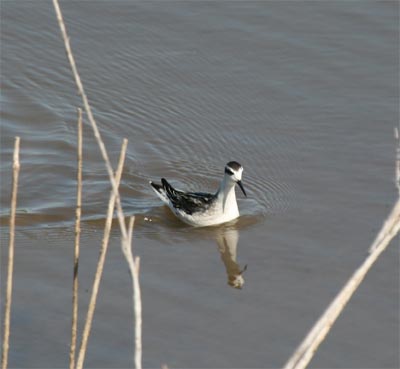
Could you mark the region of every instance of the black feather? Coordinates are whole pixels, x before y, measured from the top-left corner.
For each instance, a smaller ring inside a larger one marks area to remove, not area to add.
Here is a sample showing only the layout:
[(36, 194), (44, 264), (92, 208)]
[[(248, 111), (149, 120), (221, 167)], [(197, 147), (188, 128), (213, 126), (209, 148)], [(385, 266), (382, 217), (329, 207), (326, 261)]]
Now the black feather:
[(161, 181), (168, 198), (176, 209), (179, 209), (190, 215), (196, 212), (201, 211), (207, 210), (215, 198), (216, 195), (207, 193), (195, 192), (185, 192), (174, 189), (168, 182), (166, 179), (162, 178)]
[(161, 192), (160, 191), (163, 187), (161, 185), (153, 183), (154, 182), (150, 182), (150, 184), (157, 192)]
[(236, 171), (239, 170), (242, 166), (238, 162), (234, 161), (230, 161), (230, 162), (226, 164), (226, 167), (228, 167)]

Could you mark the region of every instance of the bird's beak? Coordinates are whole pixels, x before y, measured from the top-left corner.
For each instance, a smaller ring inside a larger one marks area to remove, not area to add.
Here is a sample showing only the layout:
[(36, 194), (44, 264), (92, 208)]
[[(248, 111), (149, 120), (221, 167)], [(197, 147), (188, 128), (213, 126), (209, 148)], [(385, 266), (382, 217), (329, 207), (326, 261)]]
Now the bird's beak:
[(239, 181), (241, 180), (237, 181), (237, 183), (245, 196), (247, 197), (247, 195), (245, 191), (241, 181)]

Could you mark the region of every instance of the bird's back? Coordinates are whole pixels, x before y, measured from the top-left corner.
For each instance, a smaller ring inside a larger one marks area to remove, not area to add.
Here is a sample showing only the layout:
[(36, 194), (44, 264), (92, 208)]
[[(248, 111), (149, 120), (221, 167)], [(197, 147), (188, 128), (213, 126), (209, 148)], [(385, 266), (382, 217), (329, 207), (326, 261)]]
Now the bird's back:
[(166, 203), (171, 209), (175, 209), (183, 212), (189, 215), (200, 212), (206, 212), (215, 200), (217, 195), (201, 192), (185, 192), (175, 189), (170, 185), (166, 179), (162, 178), (162, 184), (160, 185), (149, 182), (155, 191), (165, 204)]

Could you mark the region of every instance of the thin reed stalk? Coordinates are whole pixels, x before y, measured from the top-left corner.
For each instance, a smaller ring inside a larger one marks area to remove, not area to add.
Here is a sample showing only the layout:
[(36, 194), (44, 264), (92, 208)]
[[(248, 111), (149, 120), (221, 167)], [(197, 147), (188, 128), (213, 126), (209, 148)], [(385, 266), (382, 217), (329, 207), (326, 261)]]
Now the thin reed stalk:
[[(53, 0), (53, 3), (67, 55), (71, 68), (79, 93), (81, 96), (86, 113), (101, 152), (109, 177), (115, 197), (117, 212), (122, 238), (121, 243), (122, 248), (128, 249), (130, 246), (128, 242), (128, 233), (126, 227), (117, 184), (115, 180), (112, 167), (104, 143), (102, 139), (95, 120), (93, 116), (90, 104), (84, 90), (76, 65), (70, 44), (64, 21), (62, 15), (58, 0)], [(132, 278), (137, 274), (135, 262), (129, 268), (135, 272), (132, 274)], [(141, 362), (135, 360), (136, 369), (141, 369)], [(141, 349), (141, 340), (139, 345), (137, 345), (136, 350)], [(139, 337), (135, 336), (135, 342), (142, 339)], [(137, 309), (138, 304), (133, 304)], [(136, 356), (141, 358), (141, 354)], [(141, 305), (140, 307), (140, 314), (141, 312)]]
[[(104, 231), (102, 243), (94, 280), (88, 310), (86, 317), (79, 354), (76, 367), (78, 369), (82, 369), (87, 348), (88, 340), (90, 333), (94, 314), (96, 305), (99, 288), (107, 252), (111, 228), (115, 205), (115, 195), (113, 191), (111, 191), (108, 206), (107, 214)], [(121, 149), (117, 170), (115, 175), (115, 179), (118, 187), (121, 179), (128, 141), (124, 139)]]
[(142, 369), (142, 307), (141, 292), (139, 276), (140, 268), (140, 258), (138, 255), (135, 259), (134, 268), (130, 267), (132, 280), (133, 280), (133, 309), (135, 317), (135, 345), (134, 350), (135, 354), (134, 359), (136, 369)]
[(142, 356), (142, 314), (141, 293), (139, 279), (140, 261), (139, 257), (134, 258), (131, 247), (133, 229), (135, 217), (133, 216), (129, 220), (128, 235), (129, 243), (127, 248), (127, 244), (122, 244), (122, 250), (128, 264), (131, 276), (133, 293), (132, 292), (133, 300), (133, 311), (135, 318), (135, 341), (134, 360), (136, 368), (141, 368)]
[(122, 210), (118, 188), (115, 181), (113, 171), (109, 157), (96, 122), (92, 113), (92, 111), (79, 74), (76, 65), (74, 56), (71, 48), (69, 39), (59, 4), (58, 0), (53, 0), (53, 4), (54, 6), (67, 55), (79, 94), (80, 94), (88, 119), (92, 127), (93, 132), (97, 142), (107, 170), (112, 188), (116, 197), (117, 214), (118, 216), (122, 237), (122, 242), (127, 243), (127, 231)]
[(70, 358), (70, 369), (74, 369), (75, 365), (75, 359), (77, 335), (78, 309), (78, 286), (79, 288), (78, 279), (79, 258), (80, 248), (80, 237), (81, 229), (80, 225), (81, 219), (82, 193), (82, 111), (79, 107), (77, 110), (78, 115), (77, 132), (77, 190), (75, 232), (75, 244), (74, 248), (73, 271), (72, 303), (72, 312), (71, 335)]
[(398, 199), (392, 211), (383, 225), (370, 249), (370, 253), (360, 267), (356, 270), (348, 281), (313, 327), (285, 365), (283, 369), (302, 369), (306, 367), (312, 358), (318, 347), (330, 330), (336, 320), (348, 302), (355, 291), (361, 283), (368, 271), (398, 232), (400, 228), (400, 199)]
[(2, 369), (6, 369), (8, 365), (9, 339), (10, 333), (10, 320), (11, 312), (12, 294), (13, 278), (14, 256), (15, 226), (16, 207), (17, 201), (18, 182), (20, 167), (19, 157), (20, 137), (16, 137), (15, 140), (13, 160), (13, 170), (12, 189), (11, 208), (9, 230), (10, 234), (9, 239), (8, 264), (7, 280), (6, 295), (5, 310), (3, 340), (2, 363)]

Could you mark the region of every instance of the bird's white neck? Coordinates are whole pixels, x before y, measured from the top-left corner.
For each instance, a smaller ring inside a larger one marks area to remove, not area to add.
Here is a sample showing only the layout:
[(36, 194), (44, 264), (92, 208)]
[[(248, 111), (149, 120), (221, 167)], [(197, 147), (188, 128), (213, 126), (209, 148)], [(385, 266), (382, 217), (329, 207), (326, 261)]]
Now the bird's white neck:
[(222, 201), (223, 211), (224, 213), (228, 213), (233, 212), (237, 214), (238, 210), (236, 198), (235, 189), (236, 182), (231, 179), (227, 176), (224, 176), (217, 193), (218, 198)]

